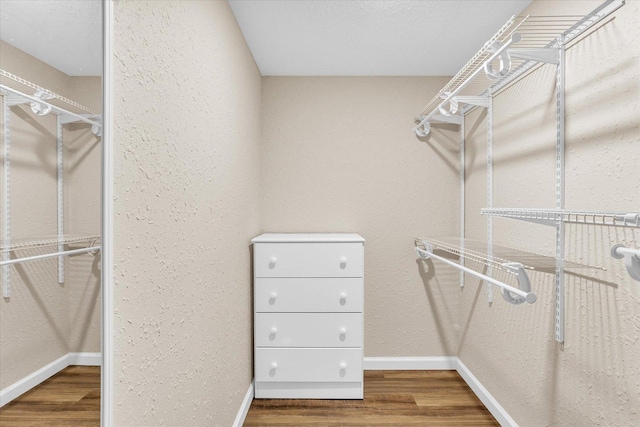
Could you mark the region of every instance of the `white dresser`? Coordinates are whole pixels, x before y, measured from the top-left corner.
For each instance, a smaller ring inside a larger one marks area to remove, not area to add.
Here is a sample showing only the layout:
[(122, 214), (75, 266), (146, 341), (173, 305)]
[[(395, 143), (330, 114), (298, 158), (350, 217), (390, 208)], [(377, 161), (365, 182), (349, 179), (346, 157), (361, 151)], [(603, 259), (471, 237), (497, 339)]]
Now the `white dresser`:
[(359, 399), (363, 398), (363, 295), (364, 239), (356, 234), (263, 234), (253, 239), (254, 249), (254, 366), (256, 398), (316, 398)]

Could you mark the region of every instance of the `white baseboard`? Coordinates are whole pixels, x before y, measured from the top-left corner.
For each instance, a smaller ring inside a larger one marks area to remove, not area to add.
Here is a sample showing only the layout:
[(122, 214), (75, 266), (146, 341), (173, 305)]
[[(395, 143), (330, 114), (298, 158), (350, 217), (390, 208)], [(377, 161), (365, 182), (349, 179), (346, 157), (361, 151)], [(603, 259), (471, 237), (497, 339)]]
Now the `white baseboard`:
[(71, 365), (76, 365), (101, 366), (101, 353), (68, 353), (61, 357), (0, 391), (0, 408), (62, 370)]
[(0, 391), (0, 408), (22, 394), (49, 378), (68, 366), (68, 354), (63, 356), (34, 372), (11, 385)]
[(102, 357), (101, 353), (97, 352), (74, 352), (66, 354), (69, 358), (69, 365), (94, 366), (101, 366), (102, 362)]
[(247, 415), (254, 397), (254, 381), (252, 381), (246, 393), (239, 410), (234, 421), (232, 425), (234, 427), (242, 427)]
[(455, 370), (458, 358), (454, 356), (443, 356), (441, 357), (365, 357), (363, 364), (364, 370)]
[(505, 410), (464, 364), (460, 359), (456, 357), (457, 361), (456, 369), (459, 374), (498, 422), (503, 426), (518, 427), (517, 423), (513, 420)]

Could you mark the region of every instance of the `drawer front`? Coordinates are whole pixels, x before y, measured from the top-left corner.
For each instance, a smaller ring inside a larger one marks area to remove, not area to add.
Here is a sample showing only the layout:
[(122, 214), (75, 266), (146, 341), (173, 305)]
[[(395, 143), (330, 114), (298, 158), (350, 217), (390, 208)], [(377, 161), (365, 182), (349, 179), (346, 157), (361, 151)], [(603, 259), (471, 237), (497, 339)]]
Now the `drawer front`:
[(265, 382), (351, 382), (362, 381), (363, 374), (362, 367), (362, 349), (282, 349), (260, 348), (255, 350), (255, 373), (256, 381)]
[(257, 313), (255, 319), (255, 346), (260, 347), (352, 347), (357, 348), (362, 347), (362, 314), (358, 313)]
[(254, 300), (256, 312), (363, 312), (363, 278), (256, 278)]
[(364, 251), (362, 243), (255, 243), (254, 248), (254, 269), (256, 277), (363, 277), (363, 255)]

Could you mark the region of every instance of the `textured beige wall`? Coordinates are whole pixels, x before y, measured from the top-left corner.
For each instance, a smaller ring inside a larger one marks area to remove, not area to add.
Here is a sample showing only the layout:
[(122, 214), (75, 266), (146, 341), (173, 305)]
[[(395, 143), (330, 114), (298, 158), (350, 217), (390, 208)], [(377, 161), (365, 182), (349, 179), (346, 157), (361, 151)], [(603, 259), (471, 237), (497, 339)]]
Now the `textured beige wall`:
[[(57, 283), (57, 260), (51, 259), (17, 265), (11, 268), (12, 286), (12, 298), (0, 300), (0, 390), (71, 351), (100, 352), (100, 291), (97, 259), (90, 255), (65, 257), (65, 285)], [(13, 238), (20, 238), (56, 235), (57, 215), (56, 158), (56, 120), (54, 115), (39, 117), (32, 114), (28, 106), (11, 107), (11, 232)], [(65, 147), (65, 228), (67, 232), (84, 232), (98, 234), (100, 229), (100, 156), (99, 141), (91, 132), (87, 125), (64, 125), (63, 132)], [(99, 78), (80, 78), (70, 77), (0, 40), (0, 67), (19, 76), (87, 105), (92, 102), (100, 108), (101, 91)], [(31, 250), (20, 255), (35, 255), (43, 252)]]
[[(566, 314), (564, 348), (554, 340), (554, 280), (551, 274), (533, 272), (530, 276), (539, 300), (534, 305), (510, 306), (496, 293), (496, 300), (491, 307), (486, 303), (486, 288), (477, 289), (474, 279), (467, 277), (467, 286), (462, 294), (459, 317), (466, 323), (459, 336), (460, 358), (516, 421), (523, 426), (637, 425), (640, 414), (640, 350), (638, 314), (640, 310), (640, 284), (629, 277), (620, 261), (608, 255), (613, 243), (623, 242), (630, 247), (640, 248), (640, 232), (629, 228), (567, 225), (565, 244), (568, 259), (605, 267), (607, 271), (588, 269), (565, 274)], [(640, 2), (630, 1), (594, 32), (567, 49), (566, 132), (566, 205), (567, 209), (618, 211), (640, 211), (640, 35)], [(499, 207), (554, 208), (555, 120), (554, 66), (544, 66), (494, 98), (494, 206)], [(485, 113), (477, 112), (467, 117), (466, 235), (486, 240), (486, 218), (478, 213), (486, 204), (486, 152)], [(494, 241), (547, 254), (554, 254), (554, 228), (512, 220), (494, 218)], [(572, 14), (588, 12), (600, 3), (591, 1), (534, 1), (527, 12), (534, 14)]]
[(251, 280), (250, 239), (259, 233), (258, 207), (261, 77), (226, 1), (116, 1), (115, 6), (114, 43), (114, 195), (114, 323), (114, 425), (159, 425), (230, 426), (252, 379)]
[(428, 139), (419, 141), (411, 131), (413, 118), (448, 79), (440, 77), (425, 78), (403, 77), (264, 77), (262, 94), (261, 223), (266, 232), (356, 232), (365, 237), (365, 356), (435, 356), (456, 354), (455, 338), (458, 287), (450, 285), (457, 280), (457, 274), (443, 270), (435, 276), (423, 270), (424, 264), (417, 262), (413, 246), (414, 237), (426, 235), (456, 235), (458, 231), (458, 130), (435, 129)]

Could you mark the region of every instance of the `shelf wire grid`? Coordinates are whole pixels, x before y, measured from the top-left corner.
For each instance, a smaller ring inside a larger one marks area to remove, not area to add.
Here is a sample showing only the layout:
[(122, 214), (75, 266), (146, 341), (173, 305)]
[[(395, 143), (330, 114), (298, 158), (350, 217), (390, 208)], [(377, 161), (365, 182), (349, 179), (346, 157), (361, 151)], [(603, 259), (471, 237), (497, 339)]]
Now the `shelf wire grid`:
[(3, 69), (0, 69), (0, 82), (7, 83), (8, 80), (23, 86), (34, 90), (35, 91), (41, 91), (51, 98), (49, 99), (44, 99), (51, 104), (53, 100), (57, 100), (88, 114), (94, 115), (98, 114), (88, 108), (82, 105), (77, 102), (44, 88), (21, 77), (15, 75)]
[[(439, 237), (437, 238), (416, 238), (414, 242), (415, 246), (427, 250), (424, 245), (425, 242), (430, 245), (435, 250), (441, 250), (456, 256), (480, 263), (484, 265), (502, 270), (513, 274), (513, 271), (503, 265), (510, 263), (521, 263), (525, 269), (549, 272), (555, 271), (556, 263), (556, 258), (509, 247), (484, 242), (472, 239), (453, 237)], [(571, 261), (563, 260), (565, 268), (587, 268), (601, 270), (607, 270), (604, 268), (575, 262)], [(491, 255), (487, 254), (491, 251)]]
[[(564, 46), (624, 3), (619, 0), (609, 0), (589, 14), (583, 15), (562, 15), (546, 16), (538, 15), (512, 16), (483, 46), (441, 90), (435, 96), (415, 119), (415, 123), (419, 124), (426, 116), (437, 110), (448, 94), (456, 91), (464, 84), (477, 69), (483, 67), (485, 63), (493, 53), (493, 47), (496, 42), (503, 44), (507, 42), (515, 32), (521, 36), (520, 42), (512, 44), (513, 49), (539, 49), (559, 46), (561, 38)], [(497, 80), (490, 80), (485, 73), (479, 73), (458, 92), (458, 96), (476, 96), (494, 93), (517, 78), (536, 65), (541, 63), (536, 61), (511, 57), (511, 66), (506, 75)], [(470, 110), (462, 108), (463, 113)]]
[(23, 250), (42, 248), (53, 248), (57, 250), (58, 245), (83, 245), (89, 247), (99, 245), (101, 240), (99, 235), (65, 235), (61, 237), (55, 236), (44, 236), (36, 238), (24, 238), (18, 239), (12, 238), (9, 243), (0, 240), (0, 253), (5, 253)]
[(619, 226), (640, 228), (640, 212), (607, 212), (587, 211), (565, 210), (539, 209), (503, 208), (484, 208), (480, 211), (483, 215), (494, 216), (525, 220), (534, 220), (571, 223), (577, 224), (607, 226)]

